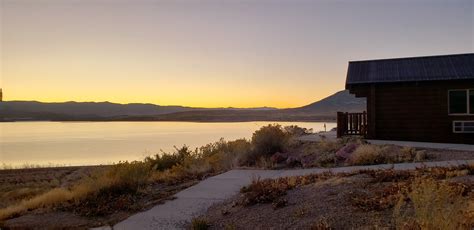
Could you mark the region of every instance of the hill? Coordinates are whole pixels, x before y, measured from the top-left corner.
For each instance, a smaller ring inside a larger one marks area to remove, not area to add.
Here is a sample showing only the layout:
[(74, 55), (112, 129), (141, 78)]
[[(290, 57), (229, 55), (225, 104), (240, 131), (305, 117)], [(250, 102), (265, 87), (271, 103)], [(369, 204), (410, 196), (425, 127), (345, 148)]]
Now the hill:
[(121, 104), (106, 102), (75, 102), (53, 103), (45, 103), (33, 101), (9, 101), (0, 103), (0, 119), (8, 121), (23, 120), (56, 120), (60, 121), (77, 120), (110, 120), (115, 121), (119, 120), (148, 121), (255, 121), (267, 120), (270, 121), (285, 121), (333, 120), (337, 111), (345, 111), (349, 112), (365, 110), (365, 99), (356, 98), (347, 91), (340, 91), (328, 97), (316, 102), (303, 107), (287, 109), (277, 109), (269, 107), (253, 108), (199, 108), (179, 106), (163, 106), (152, 104), (142, 104), (138, 103), (126, 104)]
[(285, 109), (261, 110), (241, 110), (237, 111), (227, 110), (212, 110), (186, 111), (168, 114), (165, 114), (154, 116), (117, 118), (120, 120), (138, 120), (161, 121), (181, 121), (214, 122), (247, 121), (328, 121), (335, 120), (337, 111), (352, 112), (360, 112), (366, 110), (366, 100), (363, 98), (357, 98), (349, 93), (348, 91), (340, 91), (332, 95), (321, 100), (305, 106), (297, 108)]
[(325, 98), (321, 100), (305, 106), (288, 110), (301, 113), (318, 114), (335, 114), (339, 111), (348, 112), (357, 112), (362, 111), (366, 109), (366, 98), (356, 98), (354, 95), (350, 94), (348, 90), (344, 90), (336, 93)]

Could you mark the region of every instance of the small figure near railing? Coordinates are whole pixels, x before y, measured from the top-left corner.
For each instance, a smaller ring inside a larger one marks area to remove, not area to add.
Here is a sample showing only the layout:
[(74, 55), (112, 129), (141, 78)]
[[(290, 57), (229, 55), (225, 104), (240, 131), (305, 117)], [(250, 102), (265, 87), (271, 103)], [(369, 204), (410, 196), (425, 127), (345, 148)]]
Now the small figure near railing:
[(357, 135), (364, 136), (364, 138), (367, 134), (368, 126), (367, 118), (367, 114), (365, 111), (361, 113), (356, 113), (338, 112), (337, 115), (337, 136), (338, 138), (343, 136), (352, 135)]

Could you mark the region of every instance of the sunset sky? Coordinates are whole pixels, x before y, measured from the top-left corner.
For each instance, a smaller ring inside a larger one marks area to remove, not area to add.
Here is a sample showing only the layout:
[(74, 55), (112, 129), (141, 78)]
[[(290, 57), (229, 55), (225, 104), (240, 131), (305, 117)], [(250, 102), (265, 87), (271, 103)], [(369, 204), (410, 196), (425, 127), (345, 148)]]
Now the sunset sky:
[(400, 1), (366, 0), (360, 1), (320, 0), (147, 0), (1, 0), (1, 72), (0, 83), (6, 100), (33, 100), (49, 102), (76, 101), (108, 101), (120, 103), (142, 102), (164, 105), (178, 105), (208, 107), (256, 107), (260, 106), (295, 107), (311, 103), (344, 88), (347, 64), (351, 60), (474, 52), (474, 0), (404, 0)]

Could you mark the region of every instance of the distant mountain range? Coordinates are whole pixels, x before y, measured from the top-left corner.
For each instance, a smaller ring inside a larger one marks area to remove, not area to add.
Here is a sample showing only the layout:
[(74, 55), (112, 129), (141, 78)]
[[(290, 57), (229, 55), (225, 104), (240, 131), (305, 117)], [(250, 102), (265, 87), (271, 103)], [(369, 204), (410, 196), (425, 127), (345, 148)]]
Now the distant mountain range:
[(263, 120), (272, 121), (294, 121), (299, 120), (303, 121), (316, 120), (334, 120), (337, 111), (345, 111), (349, 112), (365, 110), (366, 104), (365, 99), (356, 98), (347, 91), (341, 91), (319, 101), (303, 107), (287, 109), (278, 109), (269, 107), (253, 108), (198, 108), (178, 106), (163, 106), (151, 104), (142, 104), (138, 103), (128, 104), (121, 104), (106, 102), (74, 102), (52, 103), (45, 103), (33, 101), (12, 101), (0, 102), (0, 120), (7, 121), (36, 120), (75, 121), (98, 121), (102, 120), (109, 121), (125, 120), (130, 121), (243, 121), (259, 121)]

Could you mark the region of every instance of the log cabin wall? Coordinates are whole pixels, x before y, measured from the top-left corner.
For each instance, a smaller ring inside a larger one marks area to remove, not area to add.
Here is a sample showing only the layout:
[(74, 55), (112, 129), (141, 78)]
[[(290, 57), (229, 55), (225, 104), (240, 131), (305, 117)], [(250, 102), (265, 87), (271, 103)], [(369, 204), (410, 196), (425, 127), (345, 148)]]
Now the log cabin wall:
[(453, 133), (453, 121), (457, 120), (468, 121), (474, 121), (474, 115), (448, 115), (448, 90), (457, 89), (474, 89), (474, 80), (457, 80), (455, 81), (439, 81), (417, 82), (391, 83), (385, 83), (356, 85), (352, 86), (351, 92), (355, 92), (357, 96), (362, 96), (367, 97), (367, 108), (369, 124), (369, 130), (368, 137), (375, 139), (434, 142), (459, 143), (474, 144), (474, 133)]

